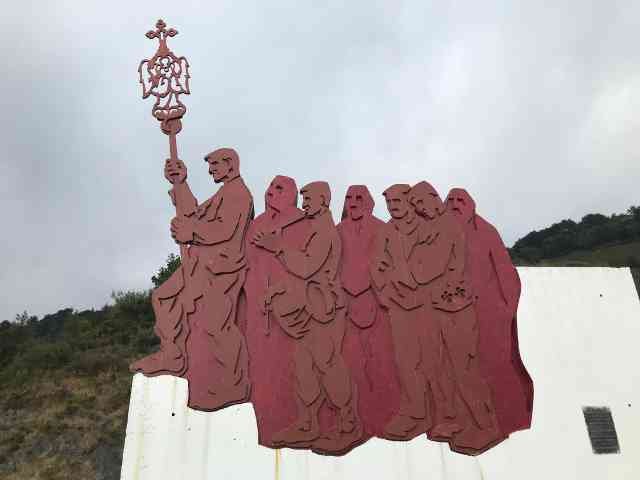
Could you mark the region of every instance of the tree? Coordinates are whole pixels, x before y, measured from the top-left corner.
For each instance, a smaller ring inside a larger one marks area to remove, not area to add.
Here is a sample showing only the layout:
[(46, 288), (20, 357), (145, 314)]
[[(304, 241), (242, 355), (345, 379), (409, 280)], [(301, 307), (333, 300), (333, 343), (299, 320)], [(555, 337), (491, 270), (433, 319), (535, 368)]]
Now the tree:
[(626, 214), (632, 216), (635, 221), (640, 221), (640, 207), (638, 206), (632, 206), (627, 209), (627, 210)]
[(181, 263), (181, 258), (177, 255), (172, 253), (168, 255), (166, 262), (151, 279), (154, 286), (154, 288), (158, 288), (165, 281), (180, 267)]
[(584, 226), (594, 226), (606, 224), (609, 220), (607, 216), (600, 214), (587, 214), (582, 218), (581, 223)]

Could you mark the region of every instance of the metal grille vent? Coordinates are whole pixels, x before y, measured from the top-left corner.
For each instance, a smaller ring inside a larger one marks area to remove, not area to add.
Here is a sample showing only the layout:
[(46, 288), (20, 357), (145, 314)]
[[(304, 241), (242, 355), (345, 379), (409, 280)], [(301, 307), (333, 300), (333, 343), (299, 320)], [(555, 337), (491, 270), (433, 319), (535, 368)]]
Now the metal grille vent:
[(618, 439), (610, 409), (606, 407), (583, 407), (583, 412), (593, 452), (596, 454), (603, 454), (620, 453)]

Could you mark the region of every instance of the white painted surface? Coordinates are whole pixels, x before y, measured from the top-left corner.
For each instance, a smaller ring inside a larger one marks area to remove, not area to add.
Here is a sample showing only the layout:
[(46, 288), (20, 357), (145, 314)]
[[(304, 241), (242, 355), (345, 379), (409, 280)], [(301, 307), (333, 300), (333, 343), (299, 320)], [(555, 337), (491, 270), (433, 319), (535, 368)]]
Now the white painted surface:
[[(373, 439), (344, 457), (336, 458), (319, 456), (309, 452), (284, 449), (277, 452), (257, 445), (257, 434), (252, 407), (246, 404), (214, 413), (197, 412), (186, 408), (187, 385), (185, 380), (166, 376), (149, 379), (139, 374), (134, 376), (122, 470), (122, 480), (150, 480), (179, 479), (191, 480), (272, 479), (284, 480), (359, 479), (481, 479), (502, 478), (506, 480), (605, 479), (640, 479), (640, 366), (635, 354), (640, 348), (640, 304), (629, 269), (593, 268), (519, 268), (523, 289), (518, 320), (521, 354), (534, 381), (535, 393), (533, 425), (531, 430), (514, 434), (506, 441), (477, 458), (450, 453), (448, 446), (418, 438), (406, 443)], [(611, 409), (621, 448), (621, 454), (597, 455), (592, 453), (582, 412), (582, 406), (607, 406)]]

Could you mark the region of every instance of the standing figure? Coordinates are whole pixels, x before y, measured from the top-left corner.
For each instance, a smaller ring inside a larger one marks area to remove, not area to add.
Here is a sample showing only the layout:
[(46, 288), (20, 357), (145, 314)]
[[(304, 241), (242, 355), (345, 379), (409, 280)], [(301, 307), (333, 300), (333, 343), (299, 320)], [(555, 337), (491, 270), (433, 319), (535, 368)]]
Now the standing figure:
[(160, 351), (134, 363), (131, 368), (149, 375), (165, 373), (184, 376), (189, 382), (189, 406), (195, 409), (211, 411), (248, 400), (250, 389), (248, 374), (248, 359), (245, 340), (236, 324), (239, 299), (246, 275), (247, 265), (244, 253), (244, 237), (253, 214), (253, 203), (251, 195), (240, 176), (238, 155), (232, 148), (221, 148), (204, 157), (214, 181), (223, 185), (210, 199), (199, 205), (188, 186), (186, 166), (180, 161), (166, 161), (165, 176), (173, 185), (170, 195), (178, 213), (171, 223), (172, 236), (179, 244), (188, 245), (183, 255), (181, 267), (160, 287), (153, 292), (152, 299), (156, 320), (155, 330), (161, 341)]
[(369, 271), (369, 259), (372, 253), (375, 240), (384, 223), (373, 215), (374, 200), (365, 185), (352, 185), (347, 190), (341, 221), (337, 227), (342, 243), (342, 258), (340, 266), (340, 276), (347, 302), (347, 331), (343, 348), (344, 355), (357, 387), (359, 403), (359, 410), (366, 433), (373, 436), (382, 436), (386, 425), (399, 406), (400, 392), (394, 365), (393, 346), (388, 316), (379, 304), (372, 289)]
[(278, 175), (271, 182), (265, 194), (265, 211), (252, 221), (247, 235), (246, 250), (249, 266), (245, 288), (247, 303), (246, 336), (250, 360), (249, 368), (252, 385), (251, 399), (256, 417), (260, 444), (269, 447), (277, 447), (272, 441), (273, 434), (291, 424), (296, 419), (296, 403), (291, 394), (293, 387), (293, 343), (282, 329), (269, 324), (270, 318), (265, 316), (261, 302), (268, 287), (281, 282), (289, 275), (279, 260), (270, 252), (255, 245), (249, 241), (259, 232), (280, 233), (282, 243), (292, 248), (303, 243), (308, 222), (298, 221), (304, 218), (304, 212), (297, 207), (298, 190), (295, 182), (292, 178)]
[[(273, 253), (289, 274), (283, 281), (267, 288), (264, 302), (267, 315), (273, 315), (294, 344), (295, 389), (294, 393), (298, 406), (298, 418), (290, 426), (272, 435), (272, 443), (297, 448), (311, 447), (316, 452), (328, 454), (344, 454), (361, 441), (363, 432), (357, 413), (357, 402), (349, 371), (342, 355), (342, 344), (345, 332), (346, 312), (344, 296), (338, 276), (338, 266), (341, 255), (341, 242), (330, 212), (330, 190), (327, 182), (314, 182), (302, 188), (303, 208), (308, 231), (304, 243), (293, 248), (285, 244), (278, 233), (259, 232), (253, 239), (255, 245)], [(336, 426), (328, 430), (319, 420), (320, 409), (325, 401), (334, 413)]]
[(425, 297), (414, 277), (411, 268), (417, 259), (418, 246), (426, 240), (425, 220), (417, 215), (409, 202), (410, 185), (396, 184), (384, 191), (388, 210), (392, 218), (380, 229), (370, 260), (370, 272), (374, 291), (380, 303), (389, 313), (397, 373), (401, 387), (401, 399), (398, 411), (384, 428), (383, 436), (394, 440), (408, 440), (428, 430), (433, 422), (433, 408), (427, 408), (427, 388), (433, 396), (442, 395), (432, 365), (436, 360), (437, 352), (431, 347), (433, 340), (429, 337), (432, 333), (425, 322), (423, 312)]
[[(472, 286), (466, 271), (466, 244), (464, 231), (451, 212), (447, 211), (436, 190), (428, 183), (423, 181), (414, 186), (410, 193), (410, 201), (417, 214), (425, 219), (428, 233), (426, 240), (419, 246), (415, 261), (411, 265), (416, 283), (426, 286), (422, 293), (426, 294), (424, 314), (431, 333), (428, 337), (432, 342), (428, 348), (440, 350), (435, 367), (440, 373), (439, 380), (444, 392), (443, 403), (436, 399), (437, 425), (430, 433), (433, 439), (448, 440), (453, 450), (476, 454), (488, 449), (503, 438), (496, 421), (492, 393), (482, 373), (478, 356), (478, 326), (473, 301)], [(458, 416), (453, 404), (455, 397), (462, 399)]]
[(517, 321), (517, 310), (521, 287), (519, 276), (503, 243), (497, 230), (488, 222), (476, 213), (474, 201), (465, 189), (455, 188), (450, 191), (447, 200), (447, 208), (451, 215), (458, 220), (465, 230), (467, 242), (467, 263), (471, 282), (477, 299), (475, 305), (478, 318), (479, 332), (478, 354), (480, 359), (480, 366), (494, 393), (494, 401), (499, 424), (504, 434), (508, 435), (515, 431), (529, 428), (531, 424), (533, 397), (533, 383), (521, 359), (518, 346)]

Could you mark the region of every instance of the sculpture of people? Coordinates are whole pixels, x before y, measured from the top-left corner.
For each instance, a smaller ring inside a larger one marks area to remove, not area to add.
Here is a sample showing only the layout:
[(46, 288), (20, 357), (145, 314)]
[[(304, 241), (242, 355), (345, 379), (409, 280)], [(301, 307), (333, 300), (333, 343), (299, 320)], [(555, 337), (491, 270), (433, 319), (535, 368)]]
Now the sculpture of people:
[[(428, 378), (430, 371), (428, 358), (435, 357), (436, 351), (428, 349), (432, 342), (427, 338), (430, 333), (426, 327), (423, 316), (425, 298), (411, 272), (411, 266), (416, 260), (417, 247), (426, 239), (425, 220), (418, 216), (409, 201), (410, 185), (396, 184), (385, 190), (384, 195), (391, 218), (379, 231), (370, 260), (370, 271), (373, 288), (380, 303), (389, 313), (397, 372), (401, 387), (401, 399), (399, 409), (384, 428), (383, 436), (390, 439), (407, 440), (427, 431), (433, 422), (433, 409), (427, 409), (426, 393), (429, 386), (433, 390), (435, 379)], [(440, 394), (438, 389), (434, 394)]]
[[(431, 358), (429, 365), (435, 371), (426, 378), (436, 377), (445, 395), (436, 399), (436, 424), (430, 432), (431, 437), (438, 440), (448, 440), (452, 449), (459, 451), (478, 452), (488, 448), (504, 438), (496, 421), (492, 393), (482, 373), (478, 356), (478, 327), (471, 284), (466, 268), (466, 242), (464, 230), (451, 211), (446, 209), (437, 192), (429, 183), (423, 181), (412, 187), (409, 199), (417, 214), (424, 219), (427, 233), (425, 241), (418, 246), (415, 261), (410, 264), (416, 283), (424, 286), (423, 292), (426, 296), (424, 308), (424, 319), (429, 331), (429, 350), (441, 351), (440, 358)], [(456, 409), (453, 403), (456, 398), (462, 400)], [(458, 418), (457, 409), (461, 414)]]
[(238, 154), (231, 148), (221, 148), (205, 156), (209, 172), (221, 188), (200, 205), (189, 188), (186, 165), (179, 160), (166, 160), (165, 173), (176, 214), (170, 225), (171, 235), (181, 247), (181, 266), (151, 295), (160, 350), (131, 364), (132, 371), (151, 376), (168, 374), (188, 379), (188, 407), (209, 412), (251, 399), (256, 416), (260, 444), (274, 448), (309, 448), (321, 454), (342, 455), (373, 436), (405, 441), (424, 433), (431, 439), (448, 442), (452, 450), (477, 455), (512, 433), (531, 425), (533, 385), (519, 355), (516, 320), (520, 289), (519, 276), (497, 231), (475, 212), (475, 202), (464, 189), (451, 189), (445, 204), (430, 183), (392, 185), (383, 193), (391, 219), (386, 223), (373, 216), (374, 201), (366, 185), (351, 185), (346, 192), (341, 222), (336, 226), (330, 212), (331, 191), (327, 182), (312, 182), (301, 189), (302, 209), (297, 208), (297, 188), (294, 179), (280, 175), (273, 178), (265, 193), (265, 211), (254, 220), (253, 199), (240, 175)]
[(161, 343), (159, 351), (132, 364), (131, 369), (149, 375), (166, 373), (185, 376), (189, 384), (189, 406), (194, 409), (211, 411), (248, 400), (250, 391), (246, 342), (236, 323), (239, 297), (246, 276), (247, 264), (244, 245), (245, 234), (253, 215), (253, 200), (240, 175), (238, 154), (231, 148), (221, 148), (204, 157), (214, 181), (223, 185), (214, 195), (199, 205), (187, 182), (187, 168), (181, 161), (166, 161), (165, 176), (173, 185), (170, 194), (178, 215), (171, 221), (171, 233), (176, 242), (184, 246), (181, 267), (153, 293), (152, 298), (156, 320), (155, 330), (160, 338)]
[(281, 242), (291, 248), (304, 243), (308, 222), (298, 221), (304, 218), (304, 212), (297, 207), (298, 190), (295, 181), (289, 177), (278, 175), (270, 183), (265, 193), (265, 211), (254, 219), (249, 228), (246, 245), (247, 256), (250, 267), (245, 285), (247, 303), (246, 336), (249, 354), (251, 360), (249, 365), (252, 384), (251, 398), (256, 416), (260, 444), (271, 447), (276, 447), (272, 440), (274, 434), (291, 424), (296, 418), (296, 402), (291, 393), (294, 387), (293, 352), (294, 344), (282, 329), (270, 323), (271, 317), (265, 316), (264, 307), (261, 302), (268, 287), (282, 282), (288, 274), (281, 262), (270, 252), (253, 244), (250, 240), (260, 232), (279, 233)]
[(497, 230), (477, 213), (475, 202), (465, 189), (455, 188), (448, 193), (446, 205), (449, 212), (464, 227), (467, 243), (467, 263), (471, 282), (476, 296), (475, 309), (477, 313), (479, 332), (478, 352), (481, 370), (493, 390), (496, 413), (502, 432), (506, 435), (518, 430), (529, 428), (531, 424), (533, 393), (533, 384), (519, 354), (516, 316), (521, 287), (519, 276)]
[[(312, 448), (315, 452), (335, 454), (344, 453), (361, 441), (363, 430), (357, 411), (357, 401), (350, 374), (342, 354), (342, 344), (345, 334), (346, 314), (345, 301), (338, 274), (338, 269), (341, 256), (341, 242), (329, 209), (331, 194), (327, 182), (313, 182), (302, 188), (303, 208), (308, 231), (304, 242), (293, 248), (285, 244), (278, 233), (259, 232), (252, 238), (255, 245), (273, 253), (289, 274), (283, 281), (268, 288), (265, 295), (266, 314), (273, 315), (292, 341), (295, 384), (291, 394), (297, 399), (298, 417), (291, 425), (273, 434), (272, 443), (297, 448)], [(324, 402), (335, 414), (334, 424), (330, 428), (319, 419)]]
[(377, 236), (384, 223), (373, 215), (374, 201), (367, 187), (363, 185), (352, 185), (347, 189), (341, 220), (337, 227), (342, 243), (342, 257), (340, 265), (340, 276), (347, 303), (347, 331), (343, 347), (343, 352), (358, 391), (359, 411), (366, 433), (370, 436), (382, 436), (386, 425), (399, 406), (400, 390), (394, 363), (393, 348), (388, 316), (379, 304), (371, 287), (369, 271), (369, 260)]

